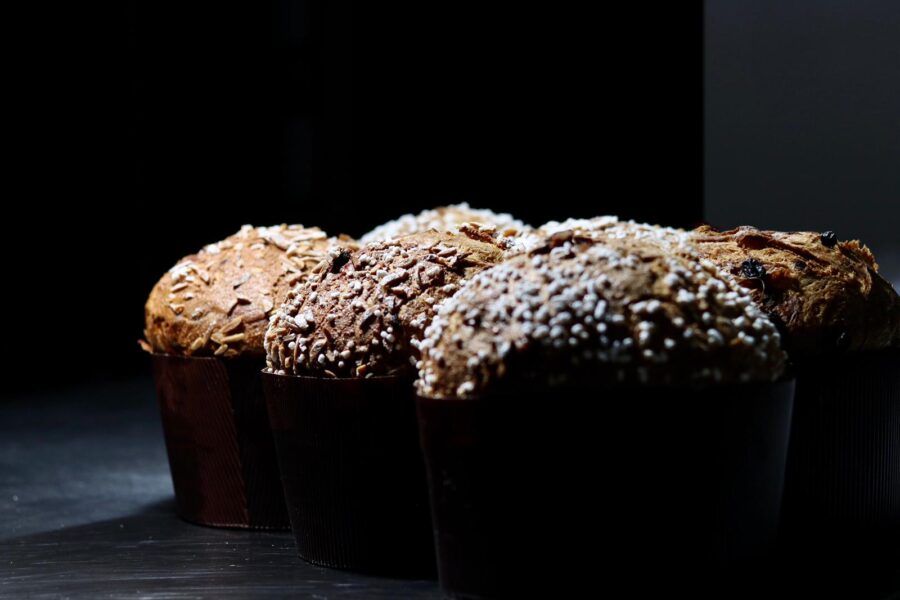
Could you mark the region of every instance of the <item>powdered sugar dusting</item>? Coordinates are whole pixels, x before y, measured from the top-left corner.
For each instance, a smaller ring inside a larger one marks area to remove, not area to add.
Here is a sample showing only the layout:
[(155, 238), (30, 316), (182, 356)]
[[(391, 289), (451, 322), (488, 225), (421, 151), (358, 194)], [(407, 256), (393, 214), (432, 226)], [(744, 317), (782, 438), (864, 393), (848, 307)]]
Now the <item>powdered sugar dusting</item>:
[(443, 232), (459, 233), (462, 225), (469, 223), (476, 223), (482, 226), (495, 228), (500, 238), (512, 238), (523, 232), (531, 229), (529, 226), (507, 213), (496, 213), (490, 210), (471, 208), (466, 202), (453, 205), (426, 210), (416, 215), (408, 214), (387, 222), (360, 237), (362, 243), (393, 239), (414, 233), (432, 230)]

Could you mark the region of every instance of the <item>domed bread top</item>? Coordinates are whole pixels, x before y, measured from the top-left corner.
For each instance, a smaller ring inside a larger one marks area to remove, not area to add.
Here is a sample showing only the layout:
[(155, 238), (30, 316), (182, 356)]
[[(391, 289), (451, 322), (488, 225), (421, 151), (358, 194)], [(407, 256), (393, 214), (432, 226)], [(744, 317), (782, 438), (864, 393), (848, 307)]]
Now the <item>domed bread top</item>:
[(706, 225), (693, 231), (693, 242), (701, 254), (715, 263), (740, 286), (748, 290), (754, 300), (782, 330), (786, 349), (793, 360), (800, 362), (812, 357), (846, 351), (872, 350), (900, 346), (900, 298), (889, 282), (877, 274), (878, 267), (870, 250), (858, 241), (839, 241), (833, 233), (766, 231), (747, 226), (720, 232)]
[(145, 306), (145, 349), (155, 352), (191, 356), (263, 356), (263, 341), (269, 316), (284, 299), (290, 289), (316, 271), (332, 247), (352, 245), (349, 241), (329, 239), (323, 231), (298, 225), (265, 227), (247, 226), (219, 243), (208, 245), (197, 254), (185, 257), (164, 275), (154, 287)]
[(673, 251), (685, 245), (689, 233), (683, 230), (629, 221), (621, 221), (615, 216), (599, 216), (591, 218), (572, 218), (561, 222), (550, 221), (531, 231), (519, 234), (512, 249), (522, 252), (531, 252), (551, 241), (567, 239), (575, 243), (582, 242), (602, 242), (607, 240), (632, 236), (638, 238), (647, 237)]
[(420, 335), (433, 316), (433, 305), (456, 291), (460, 283), (480, 270), (499, 262), (504, 252), (497, 245), (458, 234), (429, 231), (386, 241), (370, 243), (353, 252), (336, 255), (319, 275), (292, 291), (272, 319), (266, 336), (267, 366), (270, 371), (281, 374), (336, 377), (360, 377), (378, 375), (395, 375), (411, 371), (417, 352), (410, 342), (412, 337)]
[[(599, 216), (588, 219), (580, 218), (573, 218), (560, 222), (554, 221), (550, 221), (540, 226), (536, 231), (542, 235), (549, 236), (564, 231), (574, 231), (581, 235), (589, 237), (598, 234), (603, 231), (620, 223), (618, 217), (609, 215), (605, 216)], [(649, 228), (654, 226), (640, 224)]]
[(472, 208), (466, 203), (428, 209), (416, 215), (408, 214), (378, 226), (360, 238), (361, 243), (392, 239), (406, 235), (433, 230), (440, 232), (459, 233), (465, 223), (478, 223), (482, 230), (491, 230), (495, 239), (501, 242), (514, 238), (521, 232), (529, 230), (529, 226), (507, 213), (496, 213), (490, 210)]
[(545, 246), (477, 274), (439, 308), (420, 345), (418, 392), (432, 398), (469, 398), (504, 389), (520, 390), (530, 385), (572, 384), (597, 389), (611, 385), (692, 384), (771, 381), (782, 375), (785, 359), (776, 329), (745, 292), (723, 280), (712, 263), (703, 260), (672, 231), (639, 224), (610, 224), (602, 243), (558, 237)]

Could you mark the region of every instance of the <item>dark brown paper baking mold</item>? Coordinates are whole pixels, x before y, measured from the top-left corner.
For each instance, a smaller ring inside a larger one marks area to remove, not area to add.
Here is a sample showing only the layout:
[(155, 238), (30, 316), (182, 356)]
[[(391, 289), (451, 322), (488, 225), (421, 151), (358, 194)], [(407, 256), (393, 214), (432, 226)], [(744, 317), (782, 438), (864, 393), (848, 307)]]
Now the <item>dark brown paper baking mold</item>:
[(277, 467), (277, 461), (259, 376), (259, 361), (153, 355), (152, 360), (160, 409), (179, 516), (191, 522), (211, 526), (260, 529), (289, 529), (289, 523)]
[(839, 563), (895, 560), (893, 567), (900, 562), (900, 349), (874, 352), (856, 353), (821, 360), (797, 370), (797, 386), (786, 482), (782, 528), (782, 546), (792, 564), (802, 557), (821, 567), (823, 561)]
[(262, 374), (290, 517), (300, 556), (313, 564), (356, 571), (398, 576), (433, 576), (435, 568), (424, 463), (419, 446), (414, 397), (411, 380), (388, 377), (361, 379), (326, 379)]
[(534, 594), (558, 594), (621, 583), (646, 591), (655, 584), (671, 591), (677, 578), (695, 590), (698, 580), (713, 587), (715, 578), (758, 568), (771, 557), (777, 531), (793, 391), (793, 381), (774, 384), (719, 387), (702, 391), (683, 389), (611, 390), (534, 389), (473, 400), (417, 399), (422, 445), (427, 460), (441, 587), (449, 598), (529, 597)]

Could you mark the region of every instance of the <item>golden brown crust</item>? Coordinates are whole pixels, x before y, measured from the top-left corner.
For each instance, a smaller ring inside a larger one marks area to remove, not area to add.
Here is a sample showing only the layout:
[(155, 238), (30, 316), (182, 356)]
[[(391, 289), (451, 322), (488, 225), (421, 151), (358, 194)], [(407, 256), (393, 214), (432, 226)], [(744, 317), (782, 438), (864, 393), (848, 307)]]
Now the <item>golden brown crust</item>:
[(839, 352), (873, 350), (900, 345), (900, 299), (890, 283), (880, 276), (872, 252), (858, 241), (837, 241), (831, 233), (766, 231), (747, 226), (721, 232), (705, 225), (693, 231), (693, 240), (699, 251), (730, 275), (737, 284), (750, 290), (753, 299), (783, 330), (785, 346), (793, 360), (801, 362), (812, 357)]
[(601, 234), (586, 237), (582, 228), (554, 231), (549, 243), (475, 275), (454, 296), (443, 302), (420, 344), (422, 358), (417, 386), (420, 394), (435, 398), (477, 397), (506, 386), (575, 384), (597, 388), (612, 385), (727, 383), (774, 380), (783, 373), (785, 359), (775, 327), (752, 302), (746, 293), (721, 279), (715, 266), (699, 257), (686, 242), (686, 232), (631, 223), (606, 223)]
[(150, 351), (189, 356), (264, 356), (263, 341), (269, 316), (284, 299), (291, 287), (303, 281), (320, 267), (329, 250), (337, 246), (353, 246), (349, 240), (328, 239), (326, 234), (317, 228), (305, 228), (298, 225), (269, 227), (244, 226), (239, 232), (218, 243), (209, 245), (196, 254), (185, 257), (164, 275), (154, 287), (145, 306), (145, 337)]
[(495, 244), (457, 234), (429, 231), (387, 241), (370, 243), (355, 251), (334, 257), (322, 273), (292, 291), (283, 305), (273, 317), (266, 336), (267, 366), (274, 372), (301, 375), (352, 377), (393, 374), (412, 369), (410, 359), (416, 352), (409, 340), (421, 333), (431, 320), (434, 304), (453, 293), (461, 282), (479, 271), (500, 261), (503, 256), (502, 249)]

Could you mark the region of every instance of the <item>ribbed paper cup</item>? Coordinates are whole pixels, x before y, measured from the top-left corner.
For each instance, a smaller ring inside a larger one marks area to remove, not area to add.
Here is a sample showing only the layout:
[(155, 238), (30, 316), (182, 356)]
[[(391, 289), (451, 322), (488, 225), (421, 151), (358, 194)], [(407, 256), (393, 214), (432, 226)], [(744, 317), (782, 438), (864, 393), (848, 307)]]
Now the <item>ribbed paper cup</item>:
[(152, 361), (168, 456), (175, 491), (178, 514), (185, 520), (210, 526), (259, 529), (288, 529), (289, 525), (273, 442), (260, 382), (259, 361), (237, 359), (197, 358), (155, 354)]
[(792, 562), (803, 556), (821, 566), (821, 560), (837, 563), (880, 561), (893, 554), (894, 568), (900, 564), (900, 397), (900, 349), (843, 355), (832, 359), (824, 359), (798, 369), (795, 405), (786, 482), (781, 541)]
[(417, 399), (420, 433), (428, 470), (441, 588), (447, 596), (457, 598), (499, 598), (605, 588), (625, 582), (636, 590), (657, 586), (671, 590), (684, 583), (711, 582), (719, 575), (757, 568), (769, 557), (775, 541), (785, 465), (793, 389), (793, 381), (773, 384), (722, 386), (701, 390), (666, 388), (592, 390), (536, 388), (471, 400)]
[(263, 374), (263, 378), (290, 518), (299, 554), (303, 559), (322, 566), (371, 573), (400, 576), (433, 576), (435, 569), (424, 464), (419, 446), (412, 382), (407, 378), (385, 377), (349, 379), (330, 379)]

